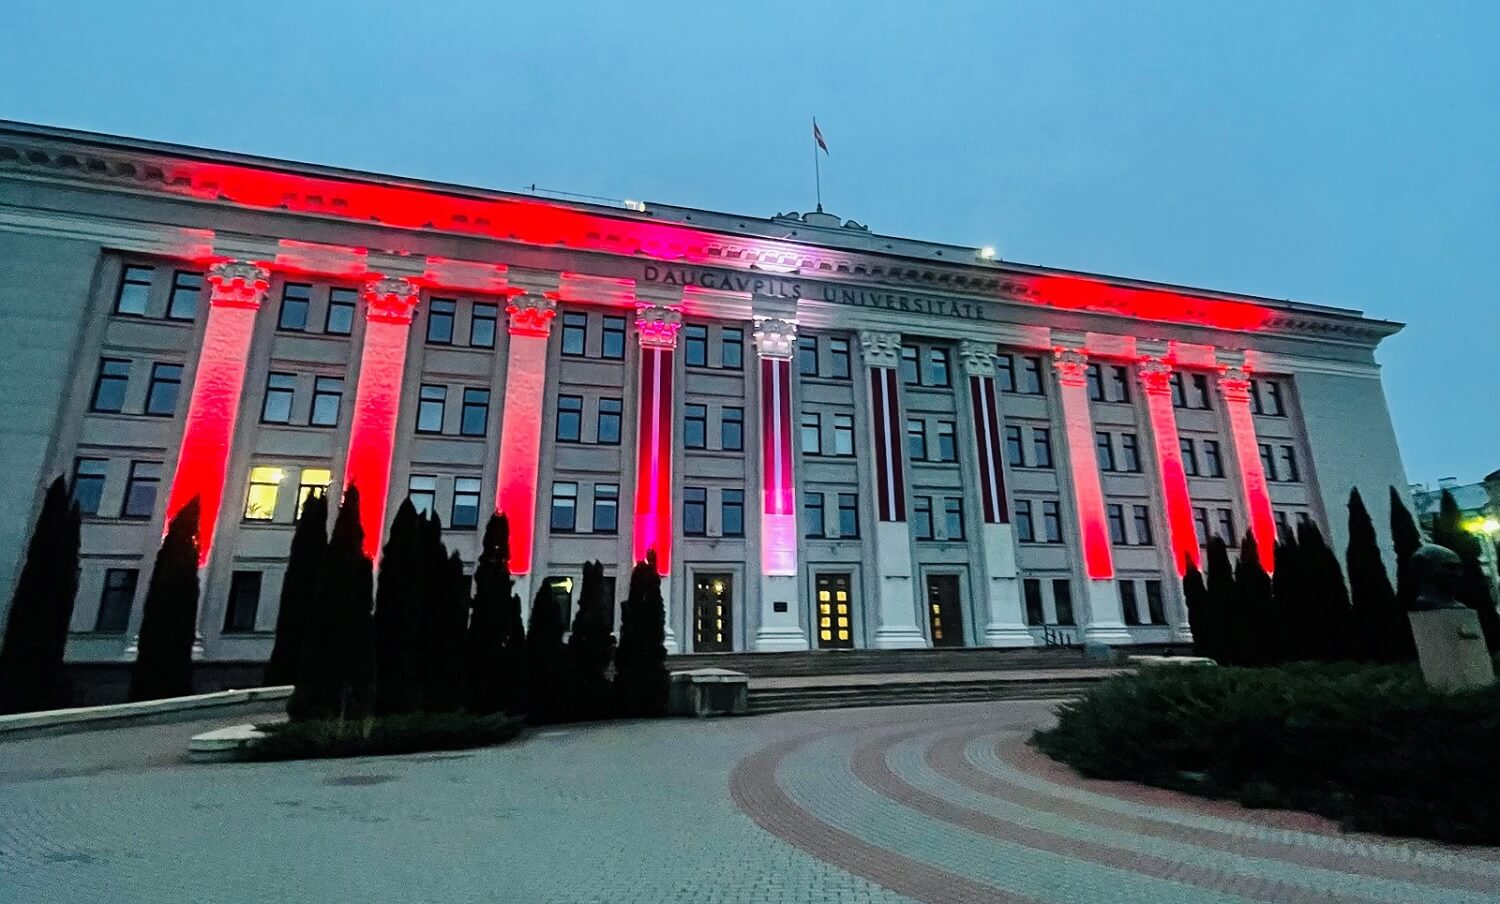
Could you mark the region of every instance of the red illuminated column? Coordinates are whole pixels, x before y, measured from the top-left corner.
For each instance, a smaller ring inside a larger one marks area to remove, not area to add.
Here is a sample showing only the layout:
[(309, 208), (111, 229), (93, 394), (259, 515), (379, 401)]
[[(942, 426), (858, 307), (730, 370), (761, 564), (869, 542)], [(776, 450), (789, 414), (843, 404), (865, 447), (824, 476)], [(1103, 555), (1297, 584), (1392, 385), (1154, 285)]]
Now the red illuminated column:
[(872, 467), (867, 469), (873, 478), (876, 511), (875, 562), (879, 591), (874, 647), (882, 648), (908, 648), (925, 646), (928, 641), (916, 622), (916, 596), (913, 585), (911, 552), (904, 473), (904, 426), (900, 406), (898, 369), (902, 344), (901, 334), (861, 330), (859, 337), (870, 397)]
[(1277, 537), (1273, 513), (1250, 405), (1249, 378), (1245, 371), (1235, 366), (1224, 370), (1218, 382), (1229, 420), (1250, 528), (1255, 537), (1263, 568), (1269, 573), (1274, 569), (1274, 545)]
[(195, 497), (201, 507), (199, 537), (200, 564), (207, 562), (219, 513), (256, 316), (269, 284), (269, 271), (254, 264), (233, 261), (214, 264), (207, 276), (211, 291), (206, 321), (186, 416), (184, 431), (168, 500), (167, 513), (168, 520)]
[(1089, 639), (1109, 643), (1127, 643), (1132, 639), (1125, 629), (1116, 586), (1103, 496), (1095, 451), (1095, 441), (1085, 375), (1088, 357), (1080, 350), (1057, 348), (1054, 357), (1065, 429), (1070, 470), (1079, 524), (1090, 616), (1084, 635)]
[(673, 475), (675, 403), (674, 388), (676, 338), (682, 322), (680, 309), (662, 303), (640, 302), (637, 306), (636, 329), (641, 352), (638, 375), (636, 482), (632, 542), (634, 559), (639, 562), (654, 553), (659, 574), (663, 577), (662, 590), (666, 618), (664, 643), (669, 654), (678, 652), (670, 603), (672, 552), (674, 533), (673, 502)]
[[(498, 469), (497, 509), (506, 515), (510, 526), (510, 570), (515, 576), (530, 574), (533, 560), (536, 503), (546, 375), (548, 341), (551, 323), (556, 314), (556, 301), (543, 295), (526, 294), (512, 297), (506, 309), (509, 316), (509, 335), (504, 408)], [(520, 591), (524, 600), (528, 598), (524, 586)]]
[(382, 278), (368, 283), (361, 294), (366, 303), (366, 322), (344, 480), (344, 486), (357, 485), (361, 492), (361, 516), (365, 552), (374, 561), (381, 545), (389, 486), (392, 453), (400, 403), (408, 340), (413, 311), (419, 299), (419, 288), (406, 278)]
[(798, 600), (798, 542), (793, 445), (792, 359), (796, 344), (796, 323), (776, 317), (756, 317), (754, 334), (759, 362), (760, 387), (761, 563), (761, 616), (755, 639), (755, 649), (764, 651), (808, 649), (808, 636), (800, 624)]
[(1138, 375), (1143, 389), (1151, 423), (1173, 559), (1178, 575), (1184, 575), (1188, 561), (1201, 568), (1201, 557), (1192, 515), (1191, 501), (1180, 445), (1170, 386), (1172, 367), (1160, 359), (1147, 359), (1138, 364)]
[(988, 619), (982, 641), (989, 646), (1030, 646), (1036, 642), (1025, 624), (1020, 595), (1014, 533), (1010, 519), (1003, 464), (1003, 443), (995, 377), (994, 344), (966, 341), (960, 342), (959, 355), (968, 383), (971, 415), (978, 463), (977, 472), (983, 524), (981, 530), (987, 588)]

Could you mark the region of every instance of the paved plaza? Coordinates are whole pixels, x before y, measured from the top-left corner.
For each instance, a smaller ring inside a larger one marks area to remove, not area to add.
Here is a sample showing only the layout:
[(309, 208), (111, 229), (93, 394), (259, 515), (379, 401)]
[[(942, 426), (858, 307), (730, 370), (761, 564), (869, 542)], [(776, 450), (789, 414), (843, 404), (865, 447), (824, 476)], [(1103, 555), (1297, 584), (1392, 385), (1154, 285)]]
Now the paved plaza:
[(765, 902), (1288, 902), (1500, 902), (1500, 852), (1344, 835), (1313, 816), (1257, 812), (1133, 786), (1081, 780), (1025, 747), (1024, 738), (1051, 713), (1046, 702), (1001, 702), (800, 713), (707, 721), (661, 721), (542, 730), (511, 746), (463, 753), (298, 763), (189, 765), (180, 760), (187, 736), (220, 723), (166, 725), (0, 743), (0, 902), (40, 902), (204, 902), (414, 904), (425, 902), (604, 902), (630, 904)]

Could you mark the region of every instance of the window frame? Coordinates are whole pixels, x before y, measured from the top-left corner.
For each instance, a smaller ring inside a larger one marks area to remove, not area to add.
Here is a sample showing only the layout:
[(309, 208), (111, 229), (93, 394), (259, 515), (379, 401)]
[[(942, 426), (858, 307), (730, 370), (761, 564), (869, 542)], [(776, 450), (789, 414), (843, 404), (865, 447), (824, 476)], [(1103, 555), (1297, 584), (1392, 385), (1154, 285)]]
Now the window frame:
[[(358, 308), (358, 291), (345, 287), (330, 287), (329, 300), (325, 313), (323, 331), (325, 335), (347, 336), (352, 335)], [(348, 322), (348, 329), (334, 329), (334, 315), (335, 311), (343, 312), (347, 310)]]
[[(174, 269), (169, 292), (165, 319), (178, 322), (191, 322), (196, 319), (199, 303), (203, 293), (204, 273), (188, 270)], [(176, 312), (179, 300), (184, 294), (188, 299), (189, 312), (187, 316), (181, 316)], [(195, 285), (184, 285), (184, 278), (192, 280)]]
[(684, 367), (709, 368), (709, 357), (708, 353), (709, 339), (709, 327), (705, 324), (684, 324), (681, 331), (681, 341)]
[[(602, 320), (600, 359), (605, 360), (624, 360), (626, 349), (626, 341), (628, 328), (626, 318), (618, 315), (603, 315)], [(612, 353), (611, 342), (618, 337), (618, 353)]]
[[(151, 371), (143, 414), (152, 417), (164, 417), (169, 418), (175, 415), (180, 399), (180, 395), (183, 382), (184, 365), (171, 362), (153, 362)], [(154, 410), (158, 389), (163, 387), (171, 387), (171, 405), (164, 411)], [(175, 368), (175, 377), (162, 375), (163, 370), (171, 370)]]
[[(937, 420), (935, 435), (937, 450), (937, 456), (934, 460), (940, 463), (958, 463), (958, 453), (956, 429), (956, 421)], [(947, 443), (945, 448), (945, 438)]]
[[(818, 456), (822, 455), (822, 431), (821, 412), (804, 410), (800, 413), (799, 422), (799, 449), (802, 454)], [(813, 438), (812, 448), (809, 448), (808, 438)]]
[[(253, 463), (248, 473), (244, 505), (242, 509), (242, 522), (251, 523), (274, 523), (280, 498), (280, 487), (285, 478), (285, 470), (278, 466)], [(258, 504), (261, 500), (257, 498), (257, 489), (269, 488), (269, 505), (264, 507)]]
[[(448, 389), (447, 384), (430, 384), (424, 383), (419, 385), (415, 432), (424, 435), (442, 435), (446, 425), (446, 408)], [(436, 411), (436, 426), (429, 426), (427, 412)]]
[[(469, 530), (478, 528), (481, 512), (483, 489), (482, 478), (469, 475), (462, 475), (454, 477), (454, 487), (450, 507), (450, 516), (447, 527), (452, 529)], [(473, 519), (464, 521), (460, 521), (461, 500), (472, 500)]]
[(1060, 504), (1060, 500), (1042, 500), (1042, 512), (1043, 542), (1050, 544), (1063, 544), (1062, 520)]
[[(135, 599), (138, 594), (140, 568), (106, 568), (98, 606), (95, 615), (93, 632), (99, 634), (122, 635), (128, 632), (134, 608)], [(128, 586), (114, 586), (111, 580), (117, 576), (128, 576)], [(115, 616), (106, 625), (106, 614)], [(118, 627), (115, 626), (118, 617)], [(128, 596), (124, 595), (128, 589)]]
[[(101, 506), (106, 483), (109, 459), (101, 456), (75, 456), (69, 487), (70, 500), (79, 506), (80, 514), (85, 517), (96, 516)], [(78, 489), (85, 480), (92, 489), (90, 504), (85, 506)], [(83, 473), (83, 463), (89, 463), (91, 467), (97, 463), (98, 472)]]
[[(163, 462), (146, 459), (131, 460), (124, 495), (122, 499), (119, 517), (123, 520), (145, 521), (153, 517), (160, 493)], [(132, 505), (137, 487), (149, 486), (151, 495), (150, 505), (144, 512), (132, 513)], [(157, 469), (155, 475), (140, 474), (137, 472), (153, 466)]]
[[(478, 301), (471, 303), (468, 345), (472, 348), (494, 348), (497, 344), (499, 308), (496, 304)], [(487, 324), (484, 328), (488, 330), (488, 341), (484, 341), (484, 337), (480, 335), (481, 324)]]
[[(283, 284), (276, 328), (277, 332), (306, 333), (311, 310), (312, 284), (287, 282)], [(296, 325), (288, 325), (288, 312), (291, 306), (300, 306), (300, 323)], [(302, 293), (300, 297), (293, 297), (294, 290)]]
[[(561, 481), (553, 480), (549, 502), (549, 534), (577, 534), (578, 498), (579, 485), (577, 481)], [(568, 516), (565, 525), (559, 525), (559, 512), (567, 512)], [(560, 506), (560, 500), (568, 500), (570, 505)]]
[(683, 448), (690, 450), (707, 450), (707, 442), (708, 405), (704, 403), (684, 403), (683, 408)]
[[(623, 399), (618, 397), (602, 397), (598, 399), (596, 410), (596, 429), (595, 440), (598, 445), (616, 446), (621, 444), (623, 427)], [(613, 439), (605, 439), (608, 434), (605, 428), (606, 423), (613, 423)], [(606, 410), (606, 405), (611, 406), (613, 410)]]
[[(236, 569), (231, 572), (230, 585), (226, 600), (222, 630), (222, 634), (247, 634), (256, 632), (255, 623), (259, 613), (260, 600), (264, 586), (262, 571), (247, 569)], [(254, 592), (248, 608), (248, 627), (245, 620), (242, 583), (253, 583)]]
[[(928, 449), (926, 419), (919, 416), (908, 416), (906, 420), (905, 439), (906, 454), (910, 461), (928, 461)], [(913, 441), (920, 445), (919, 449), (913, 449)]]
[[(296, 374), (282, 371), (269, 371), (266, 377), (260, 419), (260, 424), (277, 425), (291, 425), (296, 392)], [(285, 419), (280, 419), (270, 416), (273, 399), (279, 404), (283, 399), (285, 403)], [(277, 380), (283, 380), (289, 385), (272, 385)]]
[(1055, 461), (1051, 439), (1051, 429), (1047, 427), (1040, 427), (1032, 426), (1032, 436), (1033, 468), (1050, 470), (1055, 468)]
[[(421, 516), (426, 517), (436, 511), (438, 483), (438, 477), (434, 474), (410, 474), (408, 478), (407, 497)], [(419, 482), (423, 485), (418, 487)]]
[[(577, 444), (582, 443), (582, 426), (584, 407), (584, 396), (575, 394), (567, 393), (556, 396), (556, 409), (554, 431), (554, 439), (555, 443)], [(571, 437), (565, 434), (565, 424), (572, 424)]]
[[(838, 525), (840, 539), (855, 539), (860, 537), (859, 522), (858, 493), (837, 492)], [(851, 519), (852, 529), (846, 531), (844, 519), (847, 513)]]
[[(823, 539), (827, 537), (826, 501), (823, 492), (808, 492), (803, 494), (803, 513), (804, 537), (811, 539)], [(816, 530), (813, 528), (816, 521)]]
[(720, 451), (739, 452), (744, 451), (744, 408), (740, 406), (725, 406), (720, 407)]
[[(720, 492), (720, 523), (722, 536), (729, 538), (743, 538), (745, 534), (745, 491), (738, 488), (722, 488)], [(737, 529), (731, 529), (730, 511), (737, 511)]]
[[(156, 267), (150, 265), (136, 264), (127, 264), (122, 267), (120, 279), (117, 285), (115, 301), (111, 313), (118, 316), (144, 318), (148, 316), (151, 291), (154, 284)], [(144, 291), (140, 311), (126, 310), (121, 307), (126, 294), (125, 290), (127, 286), (140, 288)], [(143, 271), (147, 275), (143, 278), (132, 278), (132, 271)]]
[[(964, 513), (964, 501), (962, 497), (944, 497), (943, 512), (946, 541), (961, 542), (966, 540), (966, 527)], [(956, 523), (957, 530), (952, 530)]]
[(852, 357), (851, 342), (847, 338), (833, 337), (829, 339), (830, 371), (830, 377), (834, 379), (851, 379), (852, 371)]
[[(740, 327), (727, 327), (720, 327), (720, 368), (731, 370), (744, 370), (744, 330)], [(730, 361), (730, 349), (735, 349), (734, 362)]]
[[(123, 413), (129, 387), (130, 373), (134, 366), (131, 359), (106, 356), (100, 358), (92, 391), (90, 397), (90, 413)], [(118, 385), (119, 398), (117, 407), (100, 407), (100, 394), (107, 382), (112, 390)], [(105, 373), (109, 365), (123, 365), (123, 374)]]
[[(560, 354), (564, 357), (583, 358), (588, 356), (587, 342), (589, 316), (587, 312), (575, 311), (565, 311), (561, 313), (560, 348)], [(570, 343), (576, 336), (577, 342), (577, 351), (569, 350)]]
[(912, 505), (911, 516), (913, 537), (919, 541), (931, 541), (936, 540), (932, 496), (912, 496)]
[[(344, 378), (339, 376), (315, 375), (314, 380), (312, 400), (309, 410), (309, 426), (336, 428), (341, 418), (344, 387)], [(333, 407), (331, 420), (323, 420), (320, 414), (320, 403), (331, 398)], [(325, 387), (334, 383), (338, 391), (331, 391)]]
[[(682, 532), (684, 537), (702, 538), (708, 535), (708, 521), (707, 517), (708, 505), (708, 488), (703, 486), (683, 486)], [(697, 520), (696, 525), (693, 520), (695, 516)]]
[[(460, 410), (459, 435), (463, 437), (478, 438), (486, 437), (488, 433), (489, 414), (491, 395), (489, 388), (467, 386), (462, 388), (460, 396)], [(470, 429), (470, 414), (478, 410), (480, 421), (477, 431)]]
[[(591, 533), (603, 535), (617, 535), (619, 527), (619, 484), (607, 483), (594, 483), (591, 510)], [(601, 515), (603, 511), (610, 511), (609, 524), (607, 528), (601, 528)]]

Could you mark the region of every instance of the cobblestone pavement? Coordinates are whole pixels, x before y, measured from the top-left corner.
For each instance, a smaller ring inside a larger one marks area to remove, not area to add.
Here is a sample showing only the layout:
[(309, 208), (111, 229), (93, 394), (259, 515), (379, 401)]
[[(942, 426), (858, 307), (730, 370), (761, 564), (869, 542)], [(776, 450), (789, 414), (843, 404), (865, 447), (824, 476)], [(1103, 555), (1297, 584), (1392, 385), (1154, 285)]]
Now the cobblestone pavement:
[(1046, 702), (1005, 702), (784, 714), (731, 720), (642, 722), (541, 731), (516, 744), (475, 752), (303, 763), (188, 765), (170, 754), (206, 724), (181, 724), (0, 743), (0, 902), (319, 902), (611, 902), (1109, 902), (1500, 902), (1500, 853), (1343, 835), (1311, 816), (1257, 813), (1133, 786), (1085, 781), (1029, 751), (1021, 741), (1051, 710)]

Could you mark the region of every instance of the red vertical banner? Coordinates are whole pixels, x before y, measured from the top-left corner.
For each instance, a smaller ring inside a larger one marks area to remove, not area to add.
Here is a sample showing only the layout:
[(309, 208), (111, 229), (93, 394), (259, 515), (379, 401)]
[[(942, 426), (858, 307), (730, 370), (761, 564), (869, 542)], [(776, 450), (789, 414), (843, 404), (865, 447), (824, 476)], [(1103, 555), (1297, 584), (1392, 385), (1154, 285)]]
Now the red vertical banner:
[(1009, 510), (1004, 477), (995, 379), (989, 376), (971, 375), (970, 380), (971, 411), (978, 450), (983, 516), (986, 523), (1009, 524)]
[(792, 576), (798, 574), (792, 411), (791, 358), (795, 345), (795, 324), (776, 318), (757, 318), (755, 335), (760, 364), (761, 485), (762, 491), (761, 528), (762, 575)]
[(636, 323), (641, 353), (638, 378), (636, 487), (632, 546), (635, 559), (643, 562), (649, 552), (655, 552), (658, 572), (664, 577), (670, 574), (674, 533), (672, 476), (674, 450), (673, 429), (675, 416), (674, 385), (676, 335), (681, 323), (680, 312), (668, 306), (644, 304), (638, 308)]

